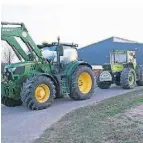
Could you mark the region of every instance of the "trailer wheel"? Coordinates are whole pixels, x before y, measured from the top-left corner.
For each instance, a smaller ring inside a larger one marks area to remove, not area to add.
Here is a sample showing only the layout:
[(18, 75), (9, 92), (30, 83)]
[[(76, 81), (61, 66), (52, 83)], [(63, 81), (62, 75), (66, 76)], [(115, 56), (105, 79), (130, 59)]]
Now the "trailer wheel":
[(3, 96), (1, 100), (2, 104), (8, 107), (10, 107), (21, 106), (22, 105), (22, 101), (20, 100), (15, 100), (11, 98)]
[(142, 78), (141, 80), (141, 76), (143, 76), (143, 70), (143, 66), (142, 64), (139, 68), (139, 72), (138, 76), (139, 80), (136, 82), (138, 86), (143, 86), (143, 77)]
[(28, 107), (33, 110), (39, 110), (44, 109), (48, 107), (53, 103), (55, 97), (56, 89), (55, 91), (55, 86), (52, 80), (49, 78), (45, 76), (34, 76), (29, 79), (23, 84), (23, 88), (21, 92), (21, 99), (24, 104)]
[(84, 100), (88, 99), (94, 94), (95, 88), (95, 80), (94, 75), (91, 68), (90, 68), (86, 66), (79, 66), (74, 72), (72, 75), (71, 88), (71, 92), (69, 96), (73, 99), (76, 100)]
[(124, 69), (121, 73), (120, 82), (121, 80), (121, 86), (125, 89), (133, 89), (135, 87), (136, 83), (136, 74), (134, 69), (130, 68), (124, 68)]

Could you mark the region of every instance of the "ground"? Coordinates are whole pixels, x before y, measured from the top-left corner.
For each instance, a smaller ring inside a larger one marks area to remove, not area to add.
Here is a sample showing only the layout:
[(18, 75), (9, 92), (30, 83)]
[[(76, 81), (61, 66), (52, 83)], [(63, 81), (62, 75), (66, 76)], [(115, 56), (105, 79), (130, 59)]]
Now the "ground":
[(71, 113), (66, 114), (61, 120), (54, 124), (44, 132), (44, 133), (39, 139), (35, 140), (35, 143), (71, 143), (127, 143), (142, 143), (143, 141), (143, 89), (135, 91), (129, 93), (101, 101), (100, 103), (81, 108), (71, 112)]
[(48, 108), (44, 110), (34, 111), (32, 111), (27, 108), (23, 106), (13, 107), (14, 108), (7, 107), (3, 105), (1, 107), (1, 142), (4, 143), (12, 143), (10, 142), (17, 143), (30, 143), (35, 139), (42, 135), (44, 131), (54, 123), (61, 119), (61, 117), (70, 112), (81, 107), (88, 106), (86, 105), (96, 104), (105, 99), (116, 96), (133, 91), (143, 89), (143, 87), (136, 87), (135, 89), (131, 90), (124, 90), (120, 87), (113, 85), (110, 89), (106, 89), (102, 90), (98, 88), (96, 88), (96, 90), (95, 95), (91, 97), (92, 98), (87, 100), (81, 101), (77, 101), (73, 100), (68, 97), (64, 97), (63, 99), (56, 99), (54, 104)]

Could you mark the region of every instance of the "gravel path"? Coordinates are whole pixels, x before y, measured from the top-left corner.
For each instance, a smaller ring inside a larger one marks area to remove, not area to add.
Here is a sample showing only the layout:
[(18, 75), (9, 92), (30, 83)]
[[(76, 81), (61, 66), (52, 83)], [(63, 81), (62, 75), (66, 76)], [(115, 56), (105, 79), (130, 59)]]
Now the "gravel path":
[[(72, 100), (68, 97), (66, 97), (62, 99), (56, 99), (54, 104), (50, 107), (48, 109), (37, 111), (32, 111), (27, 108), (22, 106), (18, 107), (9, 108), (2, 105), (1, 106), (1, 131), (2, 129), (1, 138), (2, 136), (1, 142), (4, 143), (31, 143), (33, 139), (37, 138), (42, 134), (44, 130), (55, 122), (59, 120), (62, 116), (71, 111), (80, 107), (99, 102), (102, 100), (115, 96), (132, 91), (130, 90), (124, 90), (119, 87), (113, 86), (110, 89), (106, 90), (96, 89), (96, 95), (94, 95), (91, 99), (82, 101), (76, 101)], [(141, 88), (143, 87), (136, 87), (136, 88), (132, 90), (136, 90)]]

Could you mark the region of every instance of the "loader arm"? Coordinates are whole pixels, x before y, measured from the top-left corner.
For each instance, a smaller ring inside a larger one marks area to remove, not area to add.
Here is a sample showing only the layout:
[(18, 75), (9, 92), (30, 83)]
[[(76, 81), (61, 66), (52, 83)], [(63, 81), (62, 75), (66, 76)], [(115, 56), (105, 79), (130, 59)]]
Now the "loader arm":
[[(5, 22), (1, 22), (2, 27), (1, 28), (1, 39), (5, 41), (12, 47), (17, 51), (17, 54), (20, 54), (22, 58), (26, 61), (29, 61), (30, 60), (29, 57), (22, 48), (20, 44), (17, 42), (16, 37), (19, 37), (25, 44), (31, 54), (34, 60), (35, 58), (36, 60), (36, 56), (37, 56), (39, 61), (43, 60), (42, 59), (42, 55), (39, 49), (29, 34), (28, 31), (23, 23), (13, 23)], [(14, 27), (15, 26), (17, 27)]]

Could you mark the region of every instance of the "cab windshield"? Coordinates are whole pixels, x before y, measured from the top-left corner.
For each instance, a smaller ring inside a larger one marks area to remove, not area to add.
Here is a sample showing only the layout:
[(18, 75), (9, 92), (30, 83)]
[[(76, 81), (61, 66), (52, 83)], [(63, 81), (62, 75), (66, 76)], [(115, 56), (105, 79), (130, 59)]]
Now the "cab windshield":
[(111, 56), (111, 63), (125, 63), (127, 60), (126, 53), (120, 54), (122, 53), (112, 53)]
[[(64, 54), (65, 55), (61, 56), (60, 61), (62, 62), (66, 62), (66, 63), (77, 60), (78, 54), (77, 55), (77, 50), (69, 46), (63, 46)], [(47, 60), (53, 59), (54, 62), (58, 61), (57, 60), (57, 54), (56, 47), (58, 46), (49, 46), (51, 47), (46, 47), (41, 50), (42, 54), (43, 54), (44, 58), (49, 59)]]

